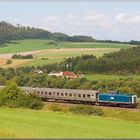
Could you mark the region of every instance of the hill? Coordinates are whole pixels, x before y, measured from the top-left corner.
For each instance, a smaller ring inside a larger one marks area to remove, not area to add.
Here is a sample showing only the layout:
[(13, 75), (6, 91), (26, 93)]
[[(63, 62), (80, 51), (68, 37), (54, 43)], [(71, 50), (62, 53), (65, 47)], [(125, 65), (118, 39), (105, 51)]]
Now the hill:
[[(59, 65), (60, 69), (76, 71), (83, 72), (107, 73), (111, 72), (112, 73), (121, 73), (125, 74), (130, 73), (140, 73), (140, 47), (132, 47), (134, 48), (122, 49), (117, 52), (113, 52), (106, 54), (105, 54), (101, 57), (98, 58), (91, 55), (89, 55), (73, 58), (69, 58), (64, 61), (64, 62)], [(68, 64), (72, 65), (70, 66), (72, 67), (67, 67)]]
[(31, 27), (27, 26), (27, 27), (19, 25), (15, 26), (9, 23), (3, 21), (1, 22), (0, 23), (0, 44), (2, 44), (8, 42), (12, 40), (31, 39), (51, 39), (59, 41), (66, 41), (81, 42), (79, 41), (86, 42), (93, 42), (95, 41), (92, 37), (88, 36), (71, 36), (73, 37), (64, 34), (62, 33), (52, 33), (49, 31), (41, 29)]

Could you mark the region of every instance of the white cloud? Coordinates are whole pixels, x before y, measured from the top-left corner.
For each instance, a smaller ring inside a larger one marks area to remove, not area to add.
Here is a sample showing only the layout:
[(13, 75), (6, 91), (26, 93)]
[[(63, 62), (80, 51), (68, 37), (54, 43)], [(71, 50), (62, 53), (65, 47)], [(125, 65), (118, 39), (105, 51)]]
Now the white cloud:
[(90, 24), (94, 26), (106, 28), (104, 27), (111, 27), (112, 25), (110, 19), (107, 17), (109, 16), (103, 13), (94, 11), (89, 11), (91, 12), (88, 12), (84, 18), (84, 19), (88, 25), (89, 24)]
[(118, 14), (117, 13), (115, 20), (117, 23), (122, 23), (135, 24), (139, 24), (140, 22), (140, 12), (123, 12)]

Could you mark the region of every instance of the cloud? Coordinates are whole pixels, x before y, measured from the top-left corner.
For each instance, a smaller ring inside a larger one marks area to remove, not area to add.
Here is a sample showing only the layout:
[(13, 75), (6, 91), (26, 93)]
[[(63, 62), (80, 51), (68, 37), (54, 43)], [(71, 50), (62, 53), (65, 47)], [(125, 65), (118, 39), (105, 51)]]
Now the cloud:
[(15, 23), (19, 23), (22, 25), (27, 25), (35, 27), (42, 28), (48, 30), (52, 32), (62, 32), (70, 35), (81, 34), (86, 35), (90, 35), (97, 39), (104, 39), (123, 40), (128, 40), (135, 39), (139, 40), (140, 36), (139, 34), (140, 28), (139, 24), (140, 22), (140, 11), (127, 12), (121, 11), (123, 12), (118, 11), (113, 13), (106, 13), (99, 11), (92, 10), (85, 11), (84, 12), (79, 14), (75, 13), (66, 13), (59, 15), (52, 15), (39, 17), (37, 20), (32, 20), (32, 22), (28, 19), (24, 20), (24, 17), (22, 20), (22, 17), (15, 20), (13, 20), (17, 22)]
[(117, 13), (115, 20), (117, 23), (122, 23), (127, 24), (125, 23), (130, 24), (139, 24), (140, 22), (140, 12), (123, 12), (118, 14)]
[(86, 23), (94, 26), (106, 28), (107, 27), (111, 27), (112, 25), (111, 20), (107, 17), (109, 16), (103, 13), (94, 11), (89, 11), (91, 12), (88, 12), (84, 18), (84, 19), (86, 22)]

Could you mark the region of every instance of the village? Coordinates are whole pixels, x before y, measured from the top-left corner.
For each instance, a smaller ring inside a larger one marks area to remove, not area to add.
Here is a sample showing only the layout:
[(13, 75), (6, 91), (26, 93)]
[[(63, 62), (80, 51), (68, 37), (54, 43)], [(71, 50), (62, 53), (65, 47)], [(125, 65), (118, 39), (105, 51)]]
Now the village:
[[(58, 77), (71, 79), (76, 78), (83, 78), (84, 76), (84, 74), (76, 74), (70, 71), (59, 71), (57, 72), (53, 71), (49, 73), (48, 72), (48, 76)], [(45, 73), (41, 70), (35, 70), (36, 73), (40, 74)]]

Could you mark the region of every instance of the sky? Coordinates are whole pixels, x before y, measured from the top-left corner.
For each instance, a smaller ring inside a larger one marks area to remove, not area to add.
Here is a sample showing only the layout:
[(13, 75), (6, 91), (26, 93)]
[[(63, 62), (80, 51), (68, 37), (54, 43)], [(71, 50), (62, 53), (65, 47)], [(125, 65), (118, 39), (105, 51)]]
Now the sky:
[(6, 21), (15, 25), (20, 24), (24, 26), (28, 26), (40, 28), (54, 32), (61, 32), (65, 33), (69, 35), (86, 35), (91, 36), (96, 39), (100, 39), (102, 40), (107, 39), (124, 41), (135, 40), (140, 40), (140, 1), (136, 0), (70, 0), (35, 0), (37, 1), (31, 0), (23, 0), (25, 1), (20, 0), (20, 3), (18, 0), (4, 1), (0, 1), (0, 20)]

